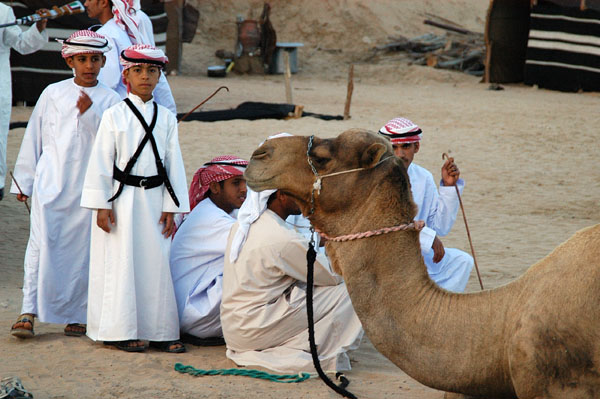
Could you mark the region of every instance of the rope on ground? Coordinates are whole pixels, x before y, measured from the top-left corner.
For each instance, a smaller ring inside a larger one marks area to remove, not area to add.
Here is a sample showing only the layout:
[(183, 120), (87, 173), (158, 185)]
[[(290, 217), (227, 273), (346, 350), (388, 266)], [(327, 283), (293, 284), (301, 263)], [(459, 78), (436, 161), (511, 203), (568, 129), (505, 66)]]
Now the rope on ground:
[(187, 373), (194, 376), (217, 375), (233, 375), (244, 376), (261, 379), (282, 383), (296, 383), (304, 381), (310, 378), (310, 374), (306, 373), (294, 374), (286, 374), (282, 375), (272, 374), (260, 370), (250, 369), (215, 369), (209, 370), (197, 369), (192, 366), (187, 366), (177, 362), (174, 367), (175, 370), (181, 373)]

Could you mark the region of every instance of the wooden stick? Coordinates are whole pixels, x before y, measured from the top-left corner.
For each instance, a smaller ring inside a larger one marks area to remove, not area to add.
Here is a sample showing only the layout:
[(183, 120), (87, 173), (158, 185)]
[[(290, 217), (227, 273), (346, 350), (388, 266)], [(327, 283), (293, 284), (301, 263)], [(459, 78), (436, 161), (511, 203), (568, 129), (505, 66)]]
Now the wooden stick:
[(343, 120), (347, 120), (350, 119), (350, 108), (353, 91), (353, 76), (354, 66), (355, 65), (351, 64), (349, 70), (348, 78), (347, 91), (347, 95), (344, 109)]
[[(8, 172), (10, 173), (11, 177), (15, 184), (21, 195), (25, 195), (24, 194), (21, 189), (12, 172), (13, 171)], [(27, 209), (29, 214), (31, 214), (31, 211), (29, 206), (27, 202), (27, 200), (26, 200), (24, 201), (23, 201)]]
[[(482, 291), (484, 288), (481, 277), (477, 262), (475, 253), (468, 225), (467, 220), (462, 201), (458, 187), (455, 182), (454, 186), (458, 197), (461, 210), (466, 229), (469, 242), (471, 251), (474, 261), (474, 263), (479, 282)], [(450, 158), (447, 153), (442, 153), (442, 159)]]
[(285, 78), (286, 100), (287, 104), (293, 104), (292, 96), (291, 81), (291, 73), (289, 57), (289, 53), (288, 51), (284, 51), (284, 56), (285, 72), (284, 74)]
[(226, 89), (229, 93), (229, 88), (225, 86), (221, 86), (216, 90), (208, 97), (196, 106), (186, 114), (178, 120), (178, 123), (184, 120), (185, 119), (193, 112), (209, 100), (215, 95), (222, 89)]

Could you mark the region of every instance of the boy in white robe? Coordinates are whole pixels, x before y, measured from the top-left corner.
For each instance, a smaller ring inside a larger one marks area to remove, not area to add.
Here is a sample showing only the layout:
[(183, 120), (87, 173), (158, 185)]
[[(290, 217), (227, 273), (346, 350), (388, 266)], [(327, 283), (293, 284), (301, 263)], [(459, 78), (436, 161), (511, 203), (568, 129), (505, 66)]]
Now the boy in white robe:
[[(10, 65), (10, 49), (12, 48), (22, 54), (29, 54), (41, 49), (48, 40), (48, 36), (46, 28), (47, 22), (47, 18), (37, 22), (35, 25), (24, 31), (17, 25), (0, 28), (0, 93), (3, 93), (0, 97), (0, 200), (3, 199), (7, 166), (6, 161), (7, 142), (11, 112), (12, 98), (11, 72)], [(5, 4), (0, 3), (0, 24), (10, 23), (15, 21), (15, 16), (12, 8)]]
[(427, 226), (421, 231), (420, 238), (422, 253), (431, 279), (444, 289), (455, 292), (463, 292), (467, 283), (474, 264), (473, 258), (468, 254), (460, 250), (452, 248), (445, 248), (438, 236), (444, 236), (449, 233), (456, 219), (459, 206), (459, 201), (454, 184), (458, 187), (461, 194), (464, 188), (464, 181), (459, 178), (460, 172), (452, 157), (447, 159), (441, 169), (442, 178), (438, 189), (431, 173), (419, 165), (413, 163), (414, 155), (419, 151), (422, 132), (418, 126), (406, 118), (396, 118), (385, 124), (378, 133), (391, 141), (395, 154), (404, 162), (410, 181), (413, 200), (418, 205), (418, 213), (415, 220), (424, 220)]
[(43, 322), (66, 323), (65, 335), (85, 335), (91, 211), (79, 207), (85, 170), (103, 111), (120, 101), (118, 95), (112, 90), (98, 82), (97, 76), (105, 60), (103, 53), (109, 49), (108, 40), (93, 31), (77, 31), (62, 43), (62, 56), (74, 72), (74, 77), (48, 86), (41, 94), (29, 121), (15, 166), (14, 176), (20, 187), (13, 183), (10, 193), (17, 194), (18, 201), (26, 201), (28, 197), (32, 198), (30, 235), (25, 256), (22, 314), (11, 329), (12, 335), (22, 338), (34, 336), (33, 323), (35, 315)]
[(149, 45), (134, 45), (122, 52), (123, 78), (130, 92), (127, 99), (108, 109), (102, 118), (86, 174), (81, 205), (94, 210), (91, 240), (87, 335), (94, 341), (99, 340), (125, 351), (138, 352), (145, 350), (145, 341), (150, 341), (150, 345), (164, 351), (176, 353), (185, 352), (185, 347), (179, 341), (179, 325), (176, 301), (169, 266), (169, 255), (174, 225), (174, 213), (189, 212), (189, 206), (185, 171), (178, 141), (177, 120), (169, 110), (153, 101), (153, 90), (157, 83), (162, 69), (168, 60), (162, 51)]
[(178, 309), (182, 342), (203, 346), (224, 345), (220, 319), (220, 311), (224, 257), (230, 228), (236, 222), (236, 213), (246, 198), (246, 185), (243, 173), (248, 162), (237, 157), (225, 155), (213, 158), (196, 172), (190, 186), (190, 204), (192, 209), (178, 229), (174, 237), (172, 245), (170, 263)]
[[(282, 373), (313, 372), (314, 368), (309, 345), (306, 306), (306, 256), (309, 241), (284, 220), (291, 214), (299, 214), (300, 210), (292, 198), (280, 191), (268, 190), (258, 193), (248, 189), (247, 197), (238, 214), (238, 221), (233, 227), (229, 236), (224, 268), (221, 319), (223, 332), (227, 347), (226, 355), (237, 364), (245, 366), (256, 365)], [(323, 253), (318, 252), (314, 266), (314, 290), (313, 294), (315, 339), (322, 368), (326, 371), (341, 371), (351, 369), (347, 352), (358, 348), (363, 334), (362, 326), (355, 313), (345, 285), (340, 276), (332, 272), (328, 261)]]
[[(148, 27), (149, 18), (141, 11), (138, 15), (139, 1), (123, 0), (85, 0), (86, 13), (91, 18), (99, 20), (102, 26), (97, 32), (107, 37), (113, 49), (106, 54), (107, 59), (106, 66), (99, 76), (99, 80), (116, 91), (123, 98), (127, 97), (127, 90), (121, 78), (122, 68), (119, 57), (122, 51), (132, 45), (138, 44), (155, 45), (150, 23)], [(153, 94), (157, 103), (164, 106), (176, 115), (176, 104), (166, 77), (161, 71), (160, 77)]]

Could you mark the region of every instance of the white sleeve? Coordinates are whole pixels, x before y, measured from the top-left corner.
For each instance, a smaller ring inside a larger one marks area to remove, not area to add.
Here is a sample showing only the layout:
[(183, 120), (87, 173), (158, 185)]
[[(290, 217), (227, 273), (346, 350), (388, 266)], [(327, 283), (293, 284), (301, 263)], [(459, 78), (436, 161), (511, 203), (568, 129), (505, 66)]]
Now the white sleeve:
[(98, 76), (99, 81), (110, 88), (116, 91), (119, 84), (122, 78), (118, 49), (114, 40), (106, 34), (105, 37), (108, 41), (111, 47), (109, 51), (105, 53), (106, 61), (104, 67), (102, 67)]
[[(14, 177), (23, 193), (28, 196), (32, 195), (33, 188), (37, 164), (42, 153), (42, 140), (43, 134), (42, 129), (43, 125), (42, 121), (42, 117), (53, 117), (46, 112), (47, 101), (45, 92), (43, 92), (36, 104), (28, 123), (18, 155), (14, 170)], [(20, 194), (19, 189), (13, 181), (10, 192), (14, 194)]]
[(189, 212), (189, 200), (186, 176), (183, 160), (179, 144), (178, 135), (177, 122), (175, 116), (169, 115), (168, 127), (169, 131), (167, 137), (167, 145), (164, 162), (164, 166), (176, 196), (180, 204), (179, 207), (176, 205), (163, 184), (163, 212), (169, 212), (178, 213)]
[[(282, 262), (283, 272), (295, 279), (303, 282), (307, 282), (307, 258), (308, 242), (304, 237), (299, 235), (299, 239), (293, 239), (284, 246), (280, 253), (280, 258)], [(342, 283), (342, 277), (331, 271), (328, 259), (324, 254), (317, 252), (317, 256), (314, 265), (314, 272), (313, 274), (315, 286), (333, 286)]]
[(84, 182), (81, 200), (81, 206), (86, 208), (97, 209), (112, 209), (112, 203), (107, 201), (113, 196), (113, 169), (116, 150), (114, 133), (117, 129), (111, 112), (105, 112), (100, 123), (94, 144), (92, 148)]
[[(41, 49), (48, 40), (48, 36), (47, 29), (45, 29), (40, 33), (34, 23), (30, 28), (23, 32), (19, 26), (12, 26), (4, 28), (0, 28), (4, 30), (2, 37), (3, 43), (6, 47), (10, 48), (11, 47), (21, 54), (29, 54)], [(13, 21), (16, 19), (11, 8), (8, 12), (8, 21)]]

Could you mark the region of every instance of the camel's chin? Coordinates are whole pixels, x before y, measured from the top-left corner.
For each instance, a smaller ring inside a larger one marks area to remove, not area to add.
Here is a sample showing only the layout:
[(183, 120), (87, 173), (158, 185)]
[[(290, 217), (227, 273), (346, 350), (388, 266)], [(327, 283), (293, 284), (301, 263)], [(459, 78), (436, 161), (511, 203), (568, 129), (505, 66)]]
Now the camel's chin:
[(273, 183), (272, 178), (264, 180), (251, 180), (247, 179), (246, 182), (248, 186), (249, 187), (254, 191), (259, 192), (271, 189), (275, 189), (277, 188)]

